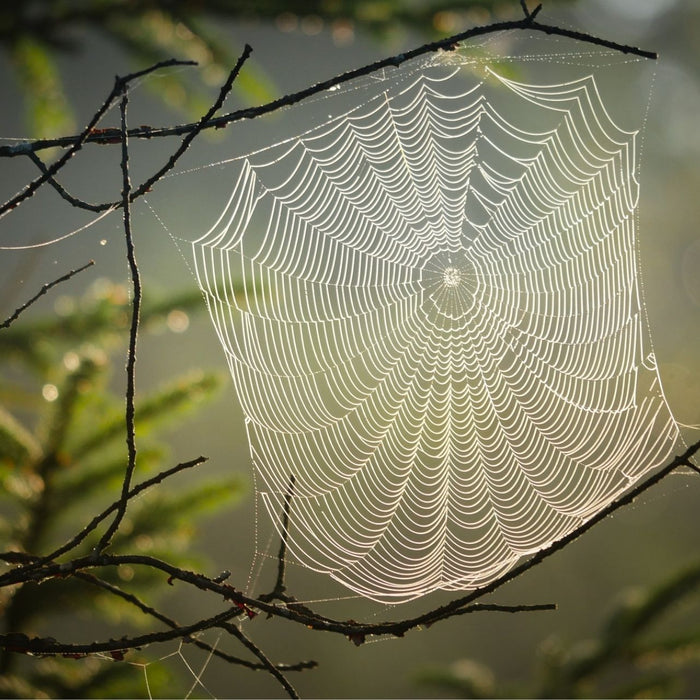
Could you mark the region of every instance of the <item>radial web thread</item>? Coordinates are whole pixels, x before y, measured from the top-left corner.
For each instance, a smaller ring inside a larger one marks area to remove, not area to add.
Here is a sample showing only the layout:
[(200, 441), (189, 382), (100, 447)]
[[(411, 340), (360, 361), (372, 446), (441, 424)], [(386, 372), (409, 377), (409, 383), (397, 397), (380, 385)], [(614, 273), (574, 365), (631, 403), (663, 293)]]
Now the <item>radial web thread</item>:
[[(354, 106), (296, 137), (233, 160), (232, 194), (215, 225), (192, 245), (194, 265), (241, 401), (260, 490), (272, 518), (279, 522), (291, 476), (295, 476), (288, 546), (299, 563), (327, 573), (357, 593), (379, 600), (399, 602), (439, 589), (468, 590), (491, 581), (519, 560), (572, 531), (669, 455), (679, 435), (660, 386), (639, 290), (636, 215), (638, 196), (636, 132), (620, 129), (607, 111), (593, 70), (563, 82), (522, 83), (496, 64), (468, 60), (464, 51), (444, 52), (417, 65), (373, 76), (354, 97)], [(243, 294), (232, 293), (231, 281), (242, 280)]]

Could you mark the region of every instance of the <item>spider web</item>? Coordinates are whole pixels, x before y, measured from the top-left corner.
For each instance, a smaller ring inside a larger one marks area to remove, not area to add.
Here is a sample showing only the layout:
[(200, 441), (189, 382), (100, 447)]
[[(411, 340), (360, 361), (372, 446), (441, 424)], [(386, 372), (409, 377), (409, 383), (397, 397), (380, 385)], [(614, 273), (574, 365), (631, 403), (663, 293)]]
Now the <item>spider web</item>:
[[(327, 99), (337, 113), (294, 136), (224, 162), (230, 196), (213, 226), (192, 244), (193, 266), (227, 359), (242, 407), (260, 495), (277, 527), (291, 489), (289, 548), (298, 562), (332, 577), (357, 593), (380, 601), (399, 602), (440, 589), (469, 590), (491, 581), (521, 559), (571, 532), (669, 455), (679, 435), (660, 385), (640, 291), (636, 211), (638, 203), (638, 130), (623, 130), (610, 115), (601, 90), (607, 66), (617, 60), (610, 53), (519, 56), (514, 63), (485, 56), (483, 47), (443, 52), (358, 81)], [(526, 65), (548, 77), (554, 64), (565, 69), (566, 79), (522, 80), (512, 68)]]

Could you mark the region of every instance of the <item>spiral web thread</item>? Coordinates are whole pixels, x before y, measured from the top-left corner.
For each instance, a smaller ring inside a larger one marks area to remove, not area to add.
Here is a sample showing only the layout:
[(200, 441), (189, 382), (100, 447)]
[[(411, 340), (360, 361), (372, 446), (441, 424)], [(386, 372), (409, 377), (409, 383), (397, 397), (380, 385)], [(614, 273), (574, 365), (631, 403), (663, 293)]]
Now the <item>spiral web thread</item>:
[[(294, 475), (288, 546), (299, 563), (330, 575), (354, 591), (376, 600), (398, 602), (441, 589), (472, 589), (493, 580), (520, 559), (572, 531), (669, 454), (679, 436), (660, 386), (640, 296), (635, 222), (638, 193), (635, 132), (620, 130), (606, 111), (593, 70), (565, 82), (529, 84), (506, 77), (507, 71), (471, 59), (461, 50), (440, 54), (404, 70), (382, 72), (357, 91), (352, 108), (300, 135), (229, 162), (235, 169), (232, 194), (215, 225), (192, 245), (196, 273), (227, 358), (243, 410), (261, 495), (277, 525)], [(243, 294), (232, 293), (231, 280), (243, 280)]]

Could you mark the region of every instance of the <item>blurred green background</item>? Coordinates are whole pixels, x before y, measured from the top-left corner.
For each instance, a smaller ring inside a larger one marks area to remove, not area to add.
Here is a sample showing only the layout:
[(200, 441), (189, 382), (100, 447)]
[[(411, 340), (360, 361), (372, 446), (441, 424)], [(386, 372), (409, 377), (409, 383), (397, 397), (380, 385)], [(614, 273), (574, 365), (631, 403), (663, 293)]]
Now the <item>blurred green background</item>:
[[(10, 49), (0, 56), (0, 143), (30, 136), (63, 134), (86, 122), (110, 88), (113, 76), (169, 55), (200, 60), (202, 69), (177, 69), (144, 82), (132, 95), (131, 124), (157, 125), (184, 122), (213, 99), (226, 71), (246, 42), (254, 47), (254, 62), (245, 67), (246, 78), (227, 104), (227, 109), (266, 100), (489, 19), (488, 5), (496, 18), (520, 17), (519, 3), (502, 1), (458, 12), (414, 3), (321, 3), (251, 4), (233, 18), (222, 12), (202, 16), (180, 31), (154, 9), (141, 16), (133, 3), (132, 18), (99, 16), (62, 27), (56, 19), (41, 33), (12, 41), (13, 9), (0, 10), (0, 36)], [(246, 629), (273, 660), (314, 659), (321, 668), (291, 677), (303, 697), (416, 697), (449, 694), (448, 684), (421, 684), (436, 668), (455, 667), (457, 676), (478, 676), (484, 669), (463, 663), (466, 658), (491, 669), (498, 685), (507, 694), (524, 693), (545, 658), (584, 640), (597, 638), (606, 616), (633, 589), (661, 583), (670, 573), (697, 561), (698, 476), (674, 475), (631, 506), (488, 600), (506, 603), (557, 602), (558, 611), (512, 615), (485, 613), (458, 618), (400, 639), (367, 644), (358, 648), (343, 639), (256, 617)], [(697, 224), (700, 183), (700, 5), (694, 0), (573, 0), (546, 3), (539, 19), (660, 52), (643, 143), (640, 251), (646, 307), (665, 393), (679, 423), (700, 424), (700, 235)], [(210, 556), (211, 575), (230, 568), (232, 585), (260, 594), (273, 586), (275, 544), (255, 503), (242, 416), (229, 380), (212, 403), (165, 434), (174, 462), (207, 454), (206, 477), (239, 475), (249, 486), (242, 503), (202, 522), (191, 549)], [(25, 319), (66, 312), (72, 296), (105, 278), (121, 283), (128, 279), (119, 215), (51, 245), (0, 251), (0, 318), (4, 318), (48, 281), (94, 258), (97, 265), (43, 298)], [(140, 395), (193, 368), (227, 372), (221, 348), (206, 315), (189, 309), (179, 322), (163, 323), (141, 339), (137, 371)], [(196, 286), (180, 254), (145, 208), (136, 208), (136, 242), (147, 299), (161, 299)], [(47, 191), (0, 222), (1, 246), (27, 246), (57, 239), (91, 219)], [(449, 599), (441, 594), (394, 610), (353, 597), (321, 576), (291, 568), (290, 591), (300, 599), (330, 599), (318, 607), (333, 617), (375, 620), (408, 615)], [(63, 180), (68, 188), (91, 202), (113, 199), (121, 186), (117, 148), (87, 148), (67, 169)], [(276, 697), (279, 689), (269, 676), (211, 663), (202, 675), (203, 686), (215, 696)], [(206, 662), (206, 653), (176, 649), (150, 649), (152, 658), (176, 653), (148, 668), (194, 682), (183, 656), (197, 673)], [(235, 125), (199, 142), (196, 160), (212, 163), (239, 147)], [(0, 195), (10, 196), (36, 173), (27, 161), (10, 159), (0, 162)], [(166, 604), (183, 621), (211, 613), (211, 603), (177, 590), (169, 592)], [(169, 154), (174, 144), (165, 139), (141, 146), (133, 157), (136, 181)], [(667, 633), (686, 625), (700, 629), (700, 606), (695, 601), (669, 618)], [(691, 697), (700, 695), (700, 671), (690, 671), (676, 692)], [(79, 638), (86, 636), (87, 615), (60, 624)], [(110, 388), (123, 391), (122, 358), (116, 355)], [(169, 487), (186, 491), (201, 477), (190, 475)], [(67, 7), (58, 3), (28, 3), (39, 17), (43, 6)], [(132, 668), (141, 683), (143, 668)], [(50, 635), (53, 619), (41, 631)], [(689, 441), (698, 431), (686, 430)]]

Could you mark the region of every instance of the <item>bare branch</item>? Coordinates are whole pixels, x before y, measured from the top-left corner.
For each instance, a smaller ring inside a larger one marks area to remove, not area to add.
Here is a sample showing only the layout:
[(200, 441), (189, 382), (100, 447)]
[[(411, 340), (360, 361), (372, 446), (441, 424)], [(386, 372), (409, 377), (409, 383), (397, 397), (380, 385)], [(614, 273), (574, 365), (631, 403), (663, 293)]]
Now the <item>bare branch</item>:
[(469, 606), (447, 614), (445, 618), (437, 618), (431, 625), (440, 620), (452, 617), (479, 612), (502, 612), (514, 614), (522, 612), (545, 611), (552, 611), (557, 609), (557, 605), (553, 603), (537, 604), (504, 605), (496, 604), (485, 604), (475, 603)]
[(299, 698), (297, 692), (281, 672), (267, 657), (258, 646), (254, 644), (235, 624), (227, 623), (222, 623), (219, 626), (226, 630), (234, 636), (259, 659), (265, 668), (275, 677), (285, 690), (290, 698)]
[(206, 619), (200, 620), (192, 624), (159, 632), (150, 633), (133, 637), (123, 637), (117, 640), (111, 639), (106, 641), (83, 644), (67, 644), (61, 643), (52, 638), (30, 637), (21, 633), (0, 634), (0, 647), (13, 652), (37, 655), (56, 655), (77, 656), (107, 652), (124, 652), (129, 650), (138, 649), (151, 644), (186, 638), (198, 632), (216, 627), (240, 614), (238, 608), (233, 608)]
[[(99, 135), (92, 133), (96, 126), (111, 106), (116, 98), (124, 91), (129, 82), (164, 67), (180, 65), (196, 65), (196, 62), (170, 59), (123, 77), (117, 77), (111, 92), (93, 116), (87, 126), (78, 136), (71, 137), (65, 145), (69, 149), (37, 178), (28, 184), (23, 190), (0, 206), (0, 218), (36, 192), (40, 186), (45, 183), (64, 167), (70, 158), (86, 143), (94, 141), (99, 143)], [(11, 147), (15, 155), (25, 155), (29, 152), (39, 150), (33, 147), (31, 142), (24, 142)]]
[(526, 0), (519, 0), (524, 13), (526, 21), (531, 22), (533, 21), (542, 8), (542, 4), (537, 5), (535, 9), (531, 13), (527, 7)]
[[(130, 202), (134, 201), (150, 190), (166, 173), (172, 169), (180, 158), (187, 150), (194, 139), (204, 128), (208, 128), (210, 121), (223, 104), (231, 89), (233, 84), (245, 62), (253, 50), (250, 46), (246, 45), (243, 52), (220, 91), (218, 98), (207, 112), (186, 134), (180, 145), (163, 166), (139, 186), (130, 192)], [(99, 212), (122, 207), (124, 201), (108, 202), (97, 204), (91, 204), (69, 193), (48, 171), (47, 167), (34, 150), (25, 153), (37, 166), (42, 173), (47, 177), (47, 181), (58, 193), (61, 197), (77, 208), (95, 212)], [(121, 142), (123, 130), (119, 129), (100, 130), (99, 138), (95, 143), (108, 144)], [(133, 130), (125, 130), (127, 138), (131, 137)]]
[(663, 468), (647, 478), (631, 490), (610, 504), (568, 535), (555, 542), (545, 549), (541, 550), (524, 562), (490, 584), (414, 620), (422, 624), (433, 621), (429, 618), (436, 617), (441, 619), (469, 604), (475, 600), (494, 591), (540, 563), (546, 558), (565, 547), (600, 522), (604, 520), (620, 509), (630, 504), (643, 493), (677, 469), (684, 466), (692, 466), (691, 458), (700, 450), (700, 440), (688, 447), (685, 452), (677, 456)]
[[(30, 565), (18, 568), (0, 578), (3, 586), (58, 576), (82, 575), (86, 569), (124, 564), (137, 564), (160, 570), (169, 575), (169, 581), (177, 579), (203, 590), (209, 590), (234, 603), (232, 608), (216, 616), (185, 626), (141, 636), (88, 644), (62, 644), (51, 638), (30, 638), (23, 634), (0, 635), (0, 648), (20, 653), (81, 655), (102, 652), (113, 652), (121, 657), (125, 650), (177, 638), (188, 639), (194, 632), (221, 626), (235, 636), (258, 657), (262, 666), (280, 682), (291, 697), (296, 697), (295, 691), (277, 667), (234, 625), (228, 624), (229, 620), (243, 613), (251, 617), (256, 609), (303, 624), (310, 628), (343, 634), (359, 646), (370, 635), (385, 635), (402, 636), (409, 630), (460, 615), (484, 611), (518, 612), (553, 609), (552, 604), (506, 606), (474, 602), (522, 574), (568, 544), (619, 509), (631, 503), (640, 495), (681, 466), (694, 466), (690, 459), (700, 450), (699, 440), (664, 467), (571, 533), (492, 583), (450, 603), (413, 618), (396, 622), (370, 623), (333, 620), (294, 605), (280, 606), (246, 596), (229, 585), (177, 567), (149, 556), (96, 554), (63, 564), (52, 564), (45, 566)], [(127, 593), (126, 598), (148, 613), (152, 610)], [(21, 561), (25, 558), (20, 556), (14, 561)]]
[[(129, 492), (136, 461), (135, 402), (135, 374), (136, 354), (142, 298), (142, 287), (139, 268), (136, 257), (131, 220), (131, 203), (140, 193), (132, 193), (129, 169), (129, 161), (127, 112), (128, 102), (127, 81), (122, 79), (122, 96), (120, 104), (122, 157), (121, 158), (122, 180), (122, 209), (128, 261), (131, 277), (133, 293), (131, 319), (127, 360), (126, 415), (126, 437), (128, 453), (128, 462), (123, 481), (121, 497), (115, 518), (99, 542), (98, 550), (101, 551), (108, 546), (111, 538), (117, 530), (126, 511), (129, 499)], [(200, 121), (195, 129), (185, 137), (179, 147), (164, 166), (143, 184), (140, 189), (141, 194), (149, 190), (150, 186), (170, 170), (187, 149), (209, 118), (220, 108), (229, 92), (241, 68), (251, 51), (250, 47), (246, 46), (245, 50), (223, 86), (217, 99)]]
[[(651, 59), (658, 58), (654, 52), (608, 40), (585, 33), (533, 21), (540, 9), (541, 4), (531, 14), (525, 6), (526, 18), (495, 23), (483, 26), (477, 26), (452, 36), (426, 44), (420, 47), (344, 73), (299, 91), (259, 106), (242, 109), (210, 120), (201, 127), (198, 122), (164, 128), (140, 127), (128, 131), (129, 138), (152, 138), (186, 134), (196, 129), (222, 128), (231, 123), (264, 115), (299, 102), (316, 94), (387, 67), (396, 67), (408, 60), (440, 50), (452, 50), (455, 45), (478, 36), (510, 30), (531, 30), (551, 35), (556, 35), (599, 46), (623, 53)], [(80, 137), (67, 137), (23, 142), (12, 146), (0, 146), (0, 157), (12, 157), (54, 147), (72, 147)], [(120, 129), (109, 129), (100, 133), (86, 136), (84, 142), (106, 144), (121, 141)]]
[[(700, 450), (700, 440), (689, 447), (660, 470), (646, 479), (567, 536), (554, 543), (495, 581), (460, 598), (416, 617), (396, 622), (364, 623), (336, 620), (310, 612), (306, 607), (303, 611), (292, 605), (276, 605), (247, 596), (226, 584), (219, 584), (204, 576), (178, 568), (152, 557), (141, 555), (103, 555), (71, 561), (75, 571), (85, 568), (123, 564), (136, 564), (158, 569), (168, 574), (171, 579), (177, 579), (203, 590), (210, 590), (248, 609), (258, 609), (272, 616), (283, 617), (318, 630), (334, 632), (347, 636), (368, 635), (390, 635), (401, 636), (408, 631), (470, 610), (477, 611), (471, 604), (522, 574), (579, 537), (595, 525), (632, 502), (643, 493), (681, 466), (689, 466), (691, 457)], [(33, 572), (31, 578), (43, 578), (68, 573), (65, 565), (53, 565)], [(12, 574), (22, 569), (4, 575), (5, 585), (27, 579), (15, 580)]]
[(64, 275), (48, 283), (44, 284), (38, 292), (24, 304), (16, 309), (13, 314), (0, 324), (0, 329), (9, 327), (24, 311), (35, 303), (40, 297), (44, 295), (52, 288), (57, 285), (70, 279), (81, 272), (94, 265), (94, 261), (91, 260), (81, 267), (70, 271)]
[(136, 354), (142, 297), (142, 289), (140, 273), (136, 258), (131, 221), (131, 185), (129, 169), (128, 129), (127, 120), (128, 97), (127, 82), (121, 80), (122, 94), (120, 105), (120, 114), (122, 138), (121, 145), (122, 191), (123, 225), (126, 242), (127, 258), (129, 266), (133, 291), (131, 319), (126, 371), (127, 376), (125, 417), (128, 460), (122, 484), (122, 493), (114, 520), (107, 529), (100, 540), (97, 548), (100, 552), (109, 545), (111, 538), (118, 529), (127, 509), (131, 484), (137, 456), (135, 422), (135, 374)]
[(92, 574), (85, 572), (76, 572), (75, 577), (89, 584), (100, 588), (128, 602), (146, 614), (153, 617), (166, 624), (173, 629), (177, 629), (180, 626), (172, 619), (153, 608), (142, 601), (136, 596), (121, 589), (117, 586), (106, 581)]
[[(86, 644), (63, 644), (51, 638), (29, 637), (20, 633), (0, 635), (0, 647), (17, 653), (83, 655), (106, 652), (120, 659), (126, 650), (180, 638), (227, 662), (270, 673), (293, 699), (298, 695), (282, 672), (315, 667), (315, 661), (275, 665), (232, 619), (245, 615), (252, 618), (259, 611), (316, 629), (344, 635), (358, 645), (368, 636), (385, 635), (402, 636), (408, 631), (454, 617), (484, 611), (515, 613), (555, 609), (553, 603), (510, 606), (475, 602), (534, 567), (627, 504), (682, 465), (700, 472), (690, 459), (700, 448), (699, 441), (567, 536), (549, 546), (488, 585), (420, 615), (400, 621), (369, 623), (333, 619), (315, 612), (286, 593), (285, 575), (289, 521), (295, 482), (293, 474), (285, 497), (276, 583), (272, 592), (251, 598), (225, 582), (227, 576), (208, 577), (147, 555), (112, 555), (104, 552), (120, 525), (131, 500), (143, 490), (180, 471), (203, 463), (203, 457), (178, 465), (132, 487), (137, 458), (135, 412), (136, 351), (143, 294), (132, 229), (131, 205), (171, 170), (203, 129), (219, 128), (244, 119), (252, 119), (296, 103), (341, 84), (434, 51), (454, 49), (455, 45), (477, 36), (508, 30), (531, 30), (566, 37), (641, 57), (656, 58), (656, 54), (581, 33), (535, 22), (542, 4), (529, 11), (526, 0), (519, 0), (525, 17), (519, 20), (475, 27), (456, 35), (343, 74), (268, 103), (216, 117), (251, 51), (247, 44), (212, 106), (196, 123), (164, 128), (127, 128), (128, 86), (131, 81), (164, 66), (192, 64), (180, 61), (166, 61), (116, 80), (114, 87), (85, 130), (75, 137), (21, 143), (11, 147), (0, 147), (0, 157), (29, 156), (42, 174), (0, 208), (1, 217), (47, 183), (73, 206), (98, 211), (121, 206), (133, 295), (126, 368), (125, 415), (127, 458), (120, 497), (67, 542), (43, 558), (25, 552), (4, 552), (0, 559), (17, 567), (0, 577), (0, 587), (54, 578), (75, 577), (122, 599), (168, 627), (165, 631)], [(132, 594), (94, 575), (91, 570), (125, 564), (137, 565), (167, 574), (169, 583), (178, 580), (219, 597), (233, 605), (217, 615), (183, 626)], [(91, 204), (69, 194), (54, 177), (73, 155), (87, 143), (121, 144), (122, 197), (117, 203)], [(185, 135), (180, 144), (163, 166), (136, 188), (131, 184), (129, 160), (130, 139)], [(246, 661), (219, 650), (191, 635), (214, 627), (224, 629), (248, 649), (259, 661)], [(103, 521), (115, 515), (92, 554), (60, 563), (56, 560), (82, 543)], [(106, 111), (119, 97), (121, 122), (119, 129), (94, 129)], [(29, 306), (52, 287), (90, 266), (92, 262), (42, 287), (39, 293), (14, 313), (0, 328), (7, 327)], [(57, 162), (48, 168), (36, 152), (58, 146), (68, 149)]]
[(285, 602), (294, 602), (294, 600), (285, 595), (286, 588), (285, 583), (286, 552), (287, 548), (290, 508), (294, 490), (295, 478), (293, 474), (290, 477), (289, 485), (286, 492), (282, 522), (282, 532), (280, 540), (280, 548), (278, 554), (278, 573), (274, 588), (270, 593), (259, 595), (260, 600), (270, 602), (274, 600), (281, 600)]
[[(94, 585), (130, 603), (146, 614), (153, 617), (166, 624), (173, 629), (177, 629), (181, 626), (176, 621), (143, 602), (136, 596), (123, 590), (116, 586), (93, 575), (83, 572), (78, 572), (76, 576), (89, 584)], [(228, 663), (245, 667), (251, 670), (268, 670), (268, 666), (261, 663), (256, 663), (228, 654), (197, 638), (193, 637), (186, 641), (190, 644), (219, 658)], [(308, 661), (291, 664), (276, 664), (275, 667), (281, 671), (301, 671), (315, 668), (318, 664), (314, 661)]]
[[(282, 617), (305, 625), (310, 628), (342, 634), (354, 640), (361, 640), (370, 635), (384, 635), (403, 636), (407, 631), (458, 615), (480, 611), (484, 606), (471, 604), (529, 570), (582, 535), (598, 523), (632, 502), (643, 493), (680, 467), (693, 465), (690, 458), (700, 450), (700, 440), (689, 447), (664, 467), (608, 506), (567, 536), (559, 540), (491, 583), (449, 603), (412, 618), (395, 622), (366, 623), (336, 620), (317, 614), (305, 607), (294, 605), (275, 605), (260, 598), (251, 598), (227, 584), (217, 582), (200, 574), (179, 568), (150, 556), (140, 555), (117, 555), (97, 554), (91, 557), (74, 560), (67, 564), (18, 568), (0, 577), (0, 585), (8, 585), (70, 574), (79, 571), (100, 566), (112, 566), (122, 564), (137, 564), (160, 570), (168, 574), (170, 580), (178, 579), (200, 589), (214, 592), (235, 603), (240, 611), (251, 615), (254, 608), (271, 616)], [(550, 609), (550, 604), (543, 606), (519, 606), (522, 611)]]
[[(0, 586), (7, 585), (6, 577), (19, 575), (17, 582), (30, 580), (34, 577), (30, 573), (42, 566), (54, 563), (55, 559), (78, 546), (96, 527), (119, 507), (121, 499), (114, 502), (101, 513), (93, 518), (88, 525), (61, 546), (46, 556), (39, 557), (19, 552), (6, 552), (0, 555), (0, 559), (14, 563), (20, 562), (27, 565), (23, 568), (9, 572), (0, 576)], [(165, 470), (135, 486), (128, 494), (129, 501), (145, 490), (160, 483), (169, 477), (179, 472), (199, 465), (207, 461), (206, 457), (201, 456), (195, 459), (186, 462), (180, 463), (169, 469)]]
[(132, 193), (130, 198), (132, 202), (145, 193), (172, 168), (189, 147), (194, 138), (207, 126), (212, 118), (222, 106), (245, 62), (252, 52), (252, 48), (246, 44), (242, 53), (221, 89), (218, 97), (210, 108), (187, 134), (179, 146), (164, 166), (150, 177)]
[(115, 207), (113, 203), (91, 204), (72, 195), (56, 180), (54, 176), (48, 173), (48, 168), (38, 155), (33, 151), (26, 154), (43, 174), (47, 176), (47, 183), (54, 188), (61, 197), (74, 207), (95, 212), (101, 212)]
[(689, 460), (688, 461), (685, 466), (689, 467), (691, 470), (699, 474), (700, 474), (700, 467)]

